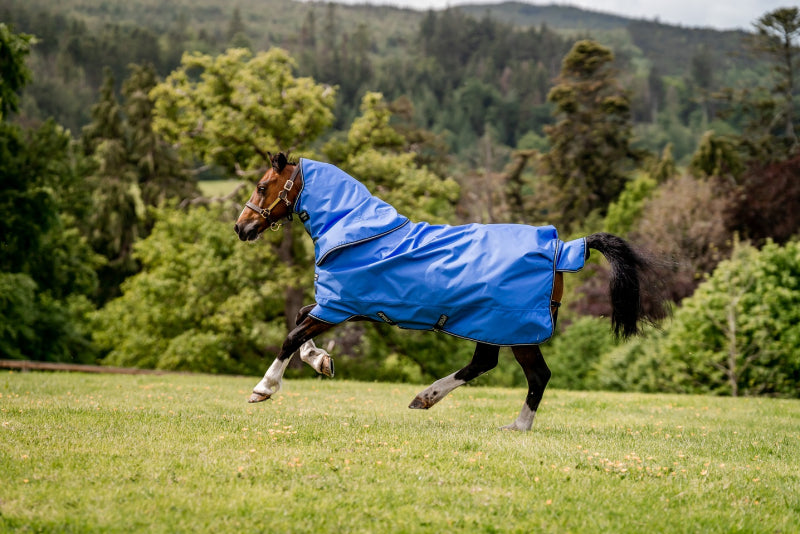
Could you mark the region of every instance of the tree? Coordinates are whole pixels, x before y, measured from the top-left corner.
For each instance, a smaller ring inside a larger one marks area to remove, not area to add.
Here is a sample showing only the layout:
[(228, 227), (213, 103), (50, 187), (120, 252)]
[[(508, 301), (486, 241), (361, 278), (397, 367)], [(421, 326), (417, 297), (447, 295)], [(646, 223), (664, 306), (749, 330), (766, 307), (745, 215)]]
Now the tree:
[(442, 179), (426, 168), (417, 166), (415, 162), (416, 156), (413, 152), (406, 150), (407, 140), (389, 124), (392, 114), (381, 93), (367, 93), (362, 99), (360, 116), (354, 120), (347, 135), (346, 142), (331, 142), (323, 149), (330, 160), (363, 182), (375, 194), (393, 205), (402, 213), (414, 219), (441, 223), (454, 222), (454, 204), (458, 197), (459, 187), (453, 179)]
[(17, 110), (17, 94), (29, 79), (25, 60), (32, 36), (13, 34), (4, 24), (0, 24), (0, 181), (0, 326), (0, 358), (22, 358), (63, 361), (92, 361), (94, 357), (84, 315), (92, 308), (87, 297), (92, 294), (97, 283), (94, 268), (98, 262), (75, 226), (88, 201), (78, 170), (79, 155), (74, 153), (69, 134), (50, 120), (36, 130), (25, 131), (6, 121), (8, 112)]
[(641, 216), (632, 229), (631, 236), (634, 241), (646, 249), (657, 253), (672, 262), (672, 268), (665, 271), (665, 285), (669, 290), (669, 295), (676, 303), (692, 293), (706, 273), (710, 273), (730, 250), (732, 236), (727, 221), (726, 215), (731, 205), (731, 199), (716, 180), (697, 180), (687, 176), (673, 178), (660, 186), (641, 208)]
[(154, 103), (148, 93), (157, 84), (154, 68), (148, 65), (129, 65), (130, 75), (122, 84), (123, 103), (118, 102), (114, 89), (115, 83), (112, 73), (107, 70), (99, 101), (92, 107), (92, 122), (82, 129), (82, 144), (91, 164), (87, 179), (93, 191), (93, 207), (89, 212), (84, 230), (95, 250), (107, 258), (107, 263), (99, 271), (101, 281), (97, 301), (103, 303), (119, 294), (119, 286), (124, 279), (137, 271), (138, 267), (132, 256), (134, 241), (147, 235), (153, 222), (146, 211), (172, 198), (183, 199), (197, 194), (196, 183), (174, 151), (153, 129), (153, 113)]
[(620, 235), (625, 235), (632, 229), (641, 216), (643, 211), (645, 202), (651, 198), (657, 186), (658, 182), (646, 174), (639, 174), (635, 179), (628, 182), (625, 188), (614, 202), (609, 205), (607, 214), (604, 223), (604, 231)]
[(546, 355), (553, 374), (550, 386), (559, 388), (585, 390), (595, 388), (594, 367), (599, 358), (619, 343), (614, 338), (605, 318), (593, 317), (581, 317), (567, 327), (563, 332), (556, 335), (548, 344)]
[(701, 139), (689, 165), (689, 172), (694, 176), (700, 178), (718, 177), (736, 183), (745, 167), (737, 139), (726, 136), (721, 136), (712, 131), (707, 131)]
[(129, 65), (130, 75), (123, 83), (122, 90), (124, 101), (122, 108), (126, 121), (126, 132), (130, 162), (135, 167), (142, 200), (145, 206), (155, 207), (170, 198), (184, 199), (197, 194), (196, 180), (186, 171), (186, 166), (176, 153), (155, 131), (153, 127), (154, 102), (149, 93), (157, 84), (158, 80), (153, 66), (149, 64), (139, 65)]
[(754, 163), (743, 173), (738, 184), (731, 189), (732, 205), (726, 213), (727, 225), (743, 237), (758, 245), (763, 244), (767, 238), (783, 244), (800, 232), (800, 212), (797, 208), (800, 204), (800, 154), (792, 158), (767, 164)]
[(296, 64), (284, 50), (276, 49), (254, 55), (247, 49), (231, 49), (216, 57), (200, 54), (184, 54), (179, 68), (153, 89), (151, 95), (156, 102), (154, 126), (167, 140), (177, 144), (186, 156), (199, 158), (206, 163), (252, 175), (262, 172), (269, 164), (268, 151), (292, 151), (305, 149), (333, 122), (334, 89), (314, 82), (312, 78), (297, 78), (291, 73)]
[(614, 58), (610, 50), (592, 41), (583, 40), (576, 43), (564, 59), (557, 85), (549, 92), (548, 99), (556, 106), (557, 124), (546, 128), (551, 148), (546, 158), (551, 178), (563, 193), (558, 202), (562, 212), (563, 222), (569, 225), (581, 219), (594, 210), (604, 214), (608, 204), (618, 196), (626, 182), (624, 163), (631, 160), (632, 154), (629, 143), (632, 136), (629, 98), (617, 83), (610, 65)]
[(758, 37), (756, 47), (771, 57), (774, 62), (773, 70), (777, 79), (773, 88), (773, 93), (778, 94), (783, 101), (779, 109), (779, 115), (775, 119), (783, 119), (784, 128), (784, 135), (790, 142), (792, 146), (796, 146), (798, 141), (795, 129), (794, 107), (795, 78), (798, 65), (798, 48), (796, 40), (800, 35), (800, 10), (796, 7), (780, 8), (761, 16), (754, 24)]
[(85, 231), (94, 250), (106, 258), (106, 263), (99, 269), (100, 285), (97, 300), (101, 304), (119, 294), (119, 286), (124, 279), (137, 271), (138, 267), (132, 256), (134, 241), (143, 235), (144, 209), (135, 168), (129, 161), (129, 148), (121, 107), (116, 98), (114, 91), (115, 82), (111, 70), (107, 70), (99, 101), (92, 108), (92, 122), (83, 129), (82, 140), (85, 153), (90, 158), (92, 168), (87, 180), (93, 191), (93, 207), (86, 222)]
[(794, 241), (783, 246), (769, 242), (760, 250), (748, 245), (737, 244), (730, 259), (721, 262), (714, 272), (682, 306), (677, 312), (660, 349), (661, 358), (681, 363), (683, 370), (677, 381), (685, 392), (708, 392), (734, 395), (753, 395), (764, 394), (797, 397), (800, 378), (800, 356), (797, 351), (800, 341), (800, 243)]
[[(184, 54), (181, 66), (150, 92), (155, 101), (155, 129), (169, 141), (177, 144), (183, 155), (243, 176), (258, 177), (270, 166), (269, 151), (283, 151), (308, 150), (313, 142), (333, 121), (332, 109), (335, 102), (335, 90), (310, 78), (293, 76), (295, 63), (285, 50), (275, 49), (255, 54), (245, 49), (231, 49), (216, 57), (200, 54)], [(286, 328), (292, 328), (297, 310), (302, 306), (305, 288), (293, 282), (310, 263), (309, 252), (299, 239), (303, 228), (299, 225), (290, 225), (283, 230), (281, 243), (274, 243), (274, 252), (295, 273), (285, 282), (284, 317)]]
[(25, 63), (25, 59), (29, 55), (31, 44), (35, 42), (33, 36), (21, 33), (15, 33), (4, 23), (0, 23), (0, 120), (4, 120), (8, 114), (17, 111), (19, 103), (18, 95), (31, 78), (30, 71)]
[(0, 325), (0, 358), (22, 358), (39, 360), (93, 362), (95, 357), (85, 316), (92, 307), (89, 300), (98, 285), (95, 270), (100, 263), (77, 228), (79, 222), (76, 218), (88, 203), (89, 192), (82, 180), (78, 167), (81, 155), (75, 153), (68, 133), (49, 120), (37, 130), (23, 132), (19, 127), (0, 121)]
[[(112, 301), (93, 315), (95, 338), (100, 348), (107, 353), (104, 364), (192, 371), (230, 373), (255, 373), (261, 371), (263, 350), (278, 350), (285, 336), (285, 327), (282, 315), (284, 284), (299, 284), (291, 278), (290, 269), (277, 258), (270, 247), (243, 245), (232, 236), (230, 221), (236, 216), (236, 208), (218, 204), (179, 210), (169, 207), (157, 210), (156, 223), (150, 235), (135, 244), (135, 257), (142, 267), (141, 271), (124, 282), (122, 296)], [(266, 236), (274, 245), (277, 235)]]

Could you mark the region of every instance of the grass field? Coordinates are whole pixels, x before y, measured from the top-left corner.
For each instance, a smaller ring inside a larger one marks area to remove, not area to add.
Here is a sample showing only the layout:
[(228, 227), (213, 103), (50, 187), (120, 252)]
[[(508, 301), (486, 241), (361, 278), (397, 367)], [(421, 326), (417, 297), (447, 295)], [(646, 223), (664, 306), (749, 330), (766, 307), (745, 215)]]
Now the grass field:
[(531, 433), (498, 431), (515, 417), (525, 393), (521, 390), (482, 387), (461, 388), (428, 412), (405, 408), (420, 387), (330, 380), (288, 380), (274, 400), (254, 406), (244, 402), (257, 378), (179, 375), (143, 376), (3, 372), (0, 376), (0, 531), (67, 532), (376, 532), (800, 532), (800, 401), (547, 391)]
[(229, 180), (207, 180), (199, 181), (198, 184), (202, 194), (207, 197), (222, 197), (230, 193), (245, 181), (240, 180), (231, 179)]

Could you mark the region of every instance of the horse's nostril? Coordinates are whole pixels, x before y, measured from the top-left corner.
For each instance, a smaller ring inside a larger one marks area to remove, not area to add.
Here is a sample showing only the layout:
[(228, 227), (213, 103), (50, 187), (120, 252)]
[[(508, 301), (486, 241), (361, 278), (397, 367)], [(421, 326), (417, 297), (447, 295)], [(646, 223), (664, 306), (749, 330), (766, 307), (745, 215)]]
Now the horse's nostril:
[(239, 225), (237, 224), (234, 225), (234, 230), (237, 235), (239, 234), (240, 230)]

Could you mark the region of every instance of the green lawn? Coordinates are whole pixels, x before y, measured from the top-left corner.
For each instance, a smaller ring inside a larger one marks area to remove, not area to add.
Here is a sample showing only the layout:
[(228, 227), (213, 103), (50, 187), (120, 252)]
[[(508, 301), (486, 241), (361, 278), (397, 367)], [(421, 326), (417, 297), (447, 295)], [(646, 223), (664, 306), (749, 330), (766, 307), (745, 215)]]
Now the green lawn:
[[(226, 180), (207, 180), (199, 181), (198, 184), (202, 194), (207, 197), (222, 197), (229, 194), (233, 191), (240, 185), (245, 182), (243, 180), (230, 179)], [(255, 182), (253, 182), (253, 188), (255, 188)]]
[(406, 409), (420, 386), (350, 382), (343, 380), (284, 380), (284, 389), (272, 401), (252, 406), (244, 401), (258, 378), (177, 375), (141, 376), (1, 372), (0, 377), (0, 531), (71, 532), (378, 532), (800, 532), (800, 401), (547, 391), (532, 432), (516, 433), (496, 429), (515, 418), (525, 391), (486, 387), (460, 388), (429, 412)]

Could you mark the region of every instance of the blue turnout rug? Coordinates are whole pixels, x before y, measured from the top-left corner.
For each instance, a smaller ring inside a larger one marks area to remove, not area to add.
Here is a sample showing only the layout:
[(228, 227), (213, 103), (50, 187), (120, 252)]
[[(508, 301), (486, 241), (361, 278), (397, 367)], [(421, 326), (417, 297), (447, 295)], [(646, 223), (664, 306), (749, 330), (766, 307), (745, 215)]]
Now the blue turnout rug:
[(302, 188), (294, 209), (315, 244), (315, 287), (316, 305), (310, 314), (321, 321), (337, 324), (355, 317), (364, 317), (411, 329), (440, 331), (459, 337), (490, 344), (506, 346), (540, 344), (553, 334), (554, 322), (550, 312), (555, 271), (575, 272), (583, 268), (585, 259), (585, 239), (561, 242), (554, 227), (505, 224), (431, 225), (425, 222), (413, 223), (387, 203), (372, 195), (365, 186), (335, 166), (301, 158)]

